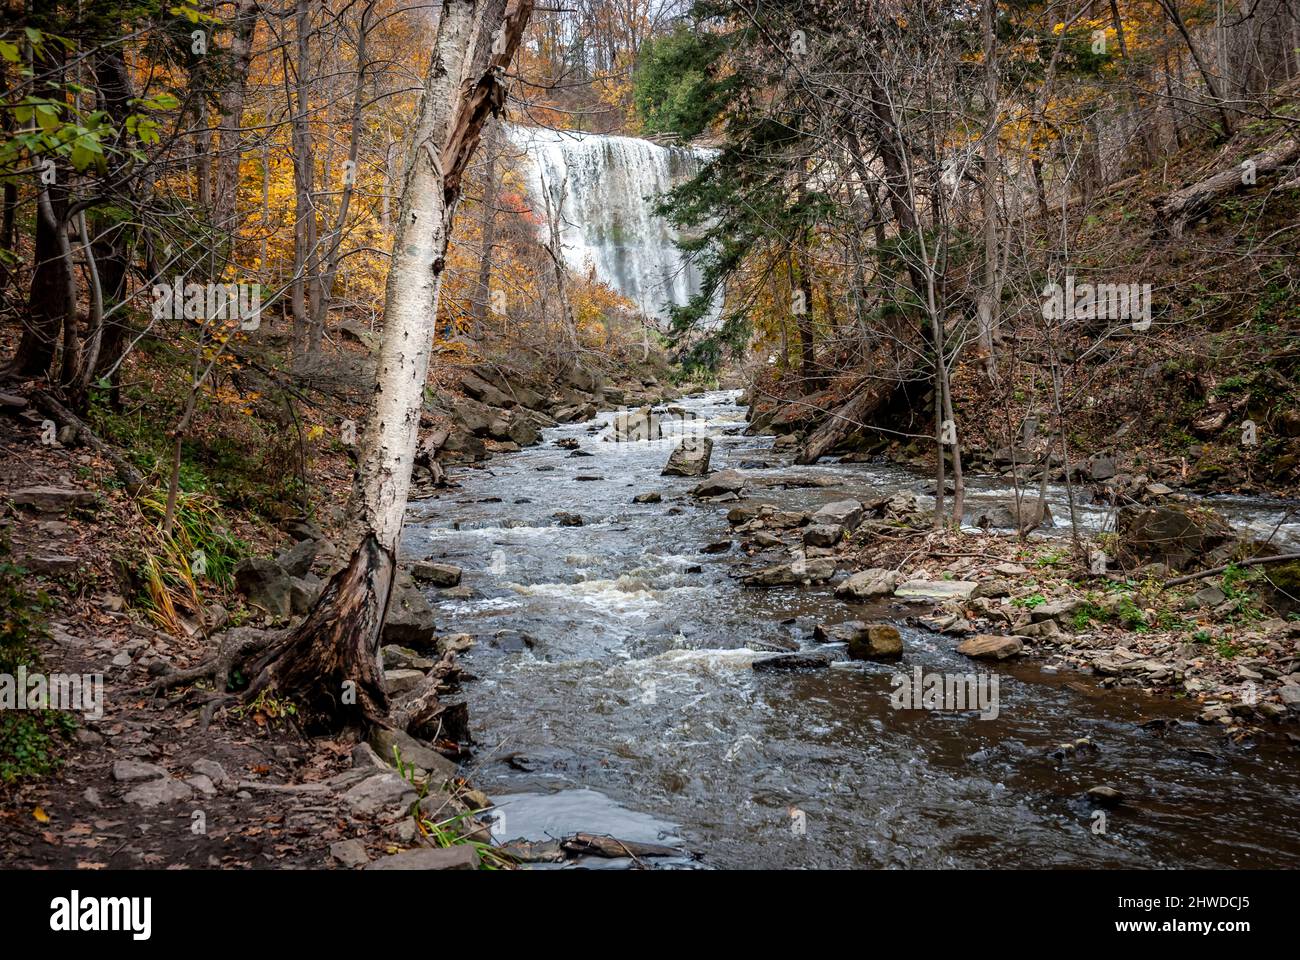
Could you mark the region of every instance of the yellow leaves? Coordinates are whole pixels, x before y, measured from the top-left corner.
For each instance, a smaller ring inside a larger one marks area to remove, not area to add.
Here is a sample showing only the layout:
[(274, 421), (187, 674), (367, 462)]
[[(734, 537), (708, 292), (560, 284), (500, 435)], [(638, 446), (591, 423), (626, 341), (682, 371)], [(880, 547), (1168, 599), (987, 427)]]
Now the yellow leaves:
[(44, 811), (42, 807), (38, 805), (33, 809), (32, 814), (34, 819), (41, 823), (48, 823), (50, 819), (49, 815)]

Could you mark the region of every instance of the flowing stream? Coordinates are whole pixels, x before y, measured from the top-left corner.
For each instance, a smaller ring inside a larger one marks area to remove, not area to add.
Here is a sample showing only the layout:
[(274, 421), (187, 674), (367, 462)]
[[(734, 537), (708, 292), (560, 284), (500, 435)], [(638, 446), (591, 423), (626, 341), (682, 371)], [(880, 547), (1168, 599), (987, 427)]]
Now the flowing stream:
[[(825, 587), (748, 590), (733, 577), (740, 551), (701, 554), (704, 545), (733, 538), (721, 504), (697, 504), (686, 493), (696, 480), (659, 476), (675, 439), (622, 443), (602, 441), (611, 412), (590, 423), (548, 429), (543, 444), (461, 473), (459, 488), (410, 506), (404, 554), (460, 564), (473, 599), (435, 601), (442, 631), (473, 633), (479, 640), (463, 657), (476, 751), (471, 778), (498, 803), (497, 838), (543, 839), (580, 830), (679, 846), (707, 867), (1300, 867), (1300, 753), (1280, 745), (1234, 746), (1196, 722), (1190, 705), (1098, 687), (1096, 679), (1034, 661), (989, 666), (955, 654), (956, 640), (905, 626), (903, 606), (846, 604)], [(788, 467), (767, 438), (742, 436), (744, 411), (734, 393), (717, 392), (681, 401), (714, 438), (713, 470), (746, 465), (758, 477), (832, 478), (838, 486), (754, 489), (748, 499), (804, 509), (844, 497), (877, 498), (895, 490), (932, 492), (933, 480), (888, 463)], [(814, 646), (813, 625), (855, 618), (892, 620), (904, 635), (903, 665), (849, 662), (814, 671), (753, 672), (751, 662), (770, 651)], [(891, 709), (891, 675), (919, 666), (927, 673), (997, 672), (1000, 688), (1000, 716)], [(1270, 532), (1284, 514), (1282, 504), (1236, 499), (1218, 504), (1236, 521)], [(1086, 790), (1105, 783), (1125, 793), (1126, 805), (1105, 813), (1104, 833)], [(1062, 759), (1049, 756), (1057, 745), (1087, 736), (1099, 749)], [(992, 481), (975, 482), (971, 510), (1001, 492)], [(1083, 523), (1104, 523), (1104, 509), (1084, 506)], [(559, 511), (581, 514), (582, 526), (559, 526)], [(661, 503), (633, 503), (634, 494), (660, 491)], [(1068, 516), (1061, 489), (1053, 489), (1055, 515)], [(555, 444), (576, 439), (584, 456)], [(1300, 530), (1285, 524), (1277, 535), (1293, 539)]]

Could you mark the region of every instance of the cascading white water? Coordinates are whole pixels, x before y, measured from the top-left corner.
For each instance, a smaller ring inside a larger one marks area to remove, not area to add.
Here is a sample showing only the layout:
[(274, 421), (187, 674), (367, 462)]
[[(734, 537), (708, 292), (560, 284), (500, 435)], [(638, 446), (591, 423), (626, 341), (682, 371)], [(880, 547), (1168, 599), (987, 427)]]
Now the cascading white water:
[(563, 256), (571, 268), (584, 274), (594, 269), (595, 276), (634, 303), (645, 315), (666, 319), (669, 307), (684, 304), (701, 289), (699, 271), (686, 260), (675, 245), (678, 234), (665, 220), (653, 213), (658, 197), (696, 173), (708, 156), (707, 151), (681, 147), (665, 147), (637, 138), (568, 132), (507, 124), (504, 131), (512, 144), (526, 155), (527, 186), (544, 242), (547, 236), (545, 195), (560, 212), (560, 237)]

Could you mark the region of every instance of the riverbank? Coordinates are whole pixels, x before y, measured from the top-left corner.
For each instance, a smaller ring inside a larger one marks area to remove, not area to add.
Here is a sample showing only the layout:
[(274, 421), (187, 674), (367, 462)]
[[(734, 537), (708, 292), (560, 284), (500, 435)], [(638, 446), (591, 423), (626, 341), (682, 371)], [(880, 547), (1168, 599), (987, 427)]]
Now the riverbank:
[[(1268, 811), (1287, 793), (1285, 739), (1293, 725), (1279, 691), (1295, 682), (1295, 628), (1261, 608), (1250, 581), (1233, 574), (1219, 603), (1205, 593), (1187, 610), (1188, 597), (1216, 581), (1159, 592), (1153, 569), (1086, 578), (1074, 572), (1067, 538), (981, 531), (937, 535), (930, 527), (924, 475), (881, 461), (793, 467), (767, 437), (745, 436), (745, 414), (731, 393), (688, 398), (663, 418), (711, 437), (715, 469), (705, 478), (659, 476), (677, 439), (615, 437), (634, 425), (606, 410), (594, 420), (543, 428), (534, 447), (459, 466), (410, 506), (402, 594), (423, 613), (396, 616), (384, 653), (390, 682), (408, 692), (433, 677), (446, 724), (423, 742), (300, 738), (281, 703), (202, 722), (203, 691), (149, 698), (141, 692), (152, 677), (202, 660), (218, 637), (181, 643), (92, 595), (53, 618), (52, 667), (106, 672), (105, 718), (83, 724), (62, 776), (10, 792), (8, 863), (363, 866), (414, 849), (423, 867), (490, 862), (489, 840), (507, 841), (516, 858), (553, 863), (592, 856), (594, 841), (550, 842), (547, 837), (612, 836), (634, 847), (603, 850), (610, 862), (689, 864), (688, 852), (716, 865), (923, 864), (928, 846), (964, 861), (997, 852), (967, 831), (1028, 829), (1024, 864), (1064, 845), (1079, 862), (1138, 864), (1175, 856), (1179, 831), (1158, 812), (1174, 791), (1180, 806), (1222, 815), (1205, 763)], [(890, 679), (919, 667), (928, 673), (1000, 676), (1003, 701), (997, 720), (894, 710)], [(1079, 845), (1069, 823), (1088, 820), (1099, 788), (1114, 791), (1135, 848)], [(1056, 795), (1025, 824), (1003, 797), (980, 790), (982, 814), (941, 785), (983, 783), (992, 762), (1018, 797)], [(296, 565), (327, 572), (329, 551), (313, 530), (297, 525), (275, 563), (288, 579), (291, 611)], [(902, 657), (860, 660), (850, 657), (856, 621), (897, 629)], [(949, 805), (970, 823), (884, 840), (918, 804)], [(98, 527), (74, 505), (60, 521), (31, 509), (20, 515), (31, 525), (62, 523), (83, 534)], [(811, 818), (820, 840), (794, 846), (788, 807)], [(1245, 526), (1273, 524), (1272, 503), (1235, 505)], [(835, 799), (846, 789), (892, 799), (859, 812)], [(910, 580), (946, 596), (921, 602), (894, 596)], [(46, 455), (99, 468), (91, 450), (49, 450)], [(992, 509), (1005, 490), (972, 488), (973, 509)], [(434, 849), (455, 836), (483, 845), (447, 854)], [(738, 812), (724, 821), (698, 814), (706, 807)], [(922, 781), (904, 765), (907, 755), (928, 767)], [(815, 758), (844, 771), (828, 782)], [(1249, 833), (1228, 823), (1225, 844)], [(413, 779), (392, 764), (394, 744)], [(421, 833), (426, 821), (456, 834)], [(243, 628), (275, 625), (242, 616)], [(1207, 721), (1231, 736), (1210, 736)]]
[[(1118, 866), (1240, 863), (1239, 844), (1261, 843), (1259, 864), (1292, 862), (1286, 794), (1296, 776), (1289, 721), (1229, 710), (1236, 735), (1226, 738), (1196, 720), (1217, 696), (1244, 693), (1227, 669), (1255, 668), (1259, 703), (1271, 703), (1287, 668), (1286, 643), (1266, 620), (1222, 624), (1244, 648), (1240, 657), (1189, 656), (1182, 678), (1207, 685), (1202, 698), (1155, 684), (1144, 670), (1109, 676), (1090, 663), (1095, 652), (1127, 650), (1145, 662), (1164, 655), (1165, 626), (1138, 632), (1099, 612), (1085, 630), (1050, 604), (1101, 587), (1071, 572), (1067, 539), (969, 531), (957, 538), (930, 530), (925, 475), (884, 461), (793, 467), (768, 437), (747, 435), (745, 413), (730, 393), (682, 398), (678, 415), (662, 410), (664, 437), (616, 441), (620, 420), (613, 414), (546, 432), (546, 443), (460, 477), (460, 489), (412, 505), (403, 547), (407, 555), (463, 568), (458, 593), (430, 596), (440, 619), (466, 635), (465, 665), (479, 786), (494, 799), (493, 833), (501, 839), (581, 829), (679, 846), (716, 866), (1039, 865), (1058, 862)], [(892, 679), (920, 668), (926, 676), (975, 675), (1001, 682), (999, 715), (894, 708)], [(708, 478), (661, 476), (683, 428), (713, 441)], [(896, 629), (902, 656), (860, 660), (850, 657), (855, 622)], [(959, 646), (979, 632), (1021, 636), (1018, 656), (973, 660)], [(892, 595), (908, 577), (990, 595), (919, 603)], [(1222, 837), (1193, 855), (1176, 810), (1223, 823)], [(1121, 796), (1109, 841), (1088, 832), (1097, 796)], [(885, 566), (896, 582), (878, 596), (851, 596), (854, 574)], [(861, 515), (846, 542), (811, 517), (836, 504), (829, 516)], [(1275, 503), (1233, 506), (1243, 526), (1273, 521)], [(976, 483), (971, 508), (981, 510), (1007, 494)], [(1261, 624), (1272, 645), (1259, 654), (1273, 666), (1258, 670), (1251, 636)], [(1280, 818), (1262, 839), (1245, 805)], [(792, 836), (791, 808), (807, 815), (808, 835)], [(1122, 589), (1148, 608), (1138, 580)], [(1065, 491), (1051, 484), (1052, 509)]]

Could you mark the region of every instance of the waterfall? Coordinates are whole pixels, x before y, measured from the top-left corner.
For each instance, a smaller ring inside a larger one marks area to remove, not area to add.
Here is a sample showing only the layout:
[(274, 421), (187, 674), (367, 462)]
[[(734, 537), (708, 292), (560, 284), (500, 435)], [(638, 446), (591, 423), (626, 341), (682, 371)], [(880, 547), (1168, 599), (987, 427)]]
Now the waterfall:
[(665, 147), (637, 138), (579, 133), (505, 124), (506, 137), (528, 158), (524, 168), (530, 201), (541, 222), (540, 232), (544, 242), (547, 237), (545, 190), (560, 211), (560, 237), (563, 255), (570, 268), (584, 275), (590, 271), (652, 318), (665, 319), (671, 306), (682, 305), (701, 289), (699, 271), (685, 260), (675, 243), (679, 233), (652, 210), (659, 196), (695, 174), (709, 155), (708, 151), (679, 147)]

